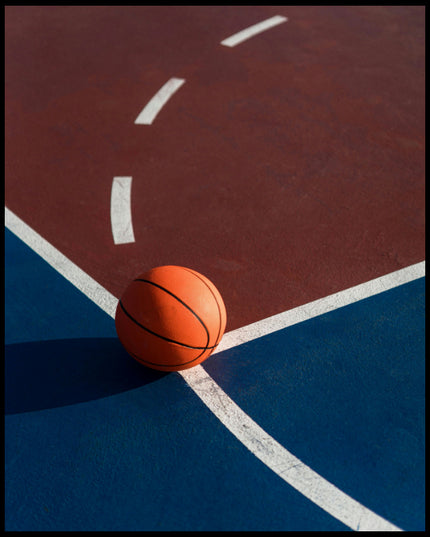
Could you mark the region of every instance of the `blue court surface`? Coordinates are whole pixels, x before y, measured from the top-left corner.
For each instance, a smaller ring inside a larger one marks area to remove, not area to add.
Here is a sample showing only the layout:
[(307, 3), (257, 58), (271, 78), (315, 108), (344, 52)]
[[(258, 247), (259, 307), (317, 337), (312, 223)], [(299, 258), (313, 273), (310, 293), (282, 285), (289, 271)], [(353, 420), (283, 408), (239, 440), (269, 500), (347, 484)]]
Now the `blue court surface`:
[[(343, 530), (350, 529), (287, 484), (240, 443), (203, 404), (178, 373), (154, 372), (134, 362), (122, 348), (116, 336), (114, 321), (13, 234), (6, 229), (6, 309), (5, 528), (10, 531), (254, 530)], [(204, 362), (204, 368), (229, 396), (262, 428), (317, 473), (375, 513), (404, 530), (424, 530), (424, 277), (396, 288), (216, 354)]]

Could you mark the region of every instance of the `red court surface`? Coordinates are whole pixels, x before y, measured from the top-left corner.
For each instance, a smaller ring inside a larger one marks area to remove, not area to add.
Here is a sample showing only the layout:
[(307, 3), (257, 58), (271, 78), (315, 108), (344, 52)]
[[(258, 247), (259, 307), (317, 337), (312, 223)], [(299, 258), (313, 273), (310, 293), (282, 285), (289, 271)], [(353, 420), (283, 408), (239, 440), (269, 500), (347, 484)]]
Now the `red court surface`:
[[(10, 531), (266, 530), (424, 529), (424, 386), (425, 134), (425, 6), (5, 6), (6, 403), (6, 529)], [(221, 292), (227, 311), (227, 329), (220, 351), (187, 375), (158, 373), (135, 364), (120, 346), (112, 318), (112, 305), (133, 278), (160, 265), (179, 265), (203, 273)], [(292, 311), (295, 319), (261, 333), (248, 326), (276, 315)], [(224, 40), (267, 19), (274, 25), (230, 47)], [(295, 485), (294, 467), (312, 468), (303, 482), (323, 483), (316, 493)], [(104, 288), (99, 302), (87, 291), (88, 277)], [(338, 292), (334, 307), (320, 306)], [(51, 252), (68, 257), (56, 266)], [(151, 120), (138, 121), (158, 105)], [(170, 84), (178, 83), (176, 91), (165, 97)], [(70, 276), (77, 266), (82, 276)]]
[[(100, 7), (6, 7), (6, 202), (8, 207), (118, 297), (130, 279), (155, 265), (174, 264), (192, 267), (215, 281), (226, 300), (229, 330), (424, 260), (424, 7), (282, 7), (289, 21), (229, 49), (219, 44), (225, 37), (280, 12), (280, 7)], [(133, 176), (131, 203), (135, 243), (120, 245), (113, 243), (110, 219), (110, 196), (113, 176)], [(186, 81), (150, 126), (133, 124), (144, 105), (173, 76)]]

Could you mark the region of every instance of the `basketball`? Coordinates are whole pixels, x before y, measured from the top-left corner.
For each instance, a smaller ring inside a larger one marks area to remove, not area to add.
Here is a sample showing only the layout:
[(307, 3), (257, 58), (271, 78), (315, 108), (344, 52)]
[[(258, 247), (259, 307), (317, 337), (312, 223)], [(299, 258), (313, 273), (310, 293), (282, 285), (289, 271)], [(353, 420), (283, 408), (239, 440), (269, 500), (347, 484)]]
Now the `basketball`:
[(213, 283), (205, 276), (189, 268), (169, 265), (154, 268), (132, 280), (123, 293), (117, 305), (115, 320), (117, 334), (126, 351), (137, 361), (151, 368), (164, 371), (177, 371), (190, 368), (204, 361), (218, 345), (224, 333), (226, 325), (226, 310), (222, 297)]

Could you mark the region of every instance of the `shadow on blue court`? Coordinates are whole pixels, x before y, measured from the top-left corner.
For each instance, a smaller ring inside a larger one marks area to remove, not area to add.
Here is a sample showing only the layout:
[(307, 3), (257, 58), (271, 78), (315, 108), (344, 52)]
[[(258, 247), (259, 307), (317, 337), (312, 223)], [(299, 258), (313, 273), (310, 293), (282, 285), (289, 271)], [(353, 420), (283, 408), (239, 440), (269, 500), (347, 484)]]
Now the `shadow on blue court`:
[(31, 342), (9, 345), (5, 349), (5, 413), (11, 414), (58, 407), (93, 400), (136, 388), (157, 380), (168, 374), (143, 367), (128, 355), (117, 338), (85, 338), (77, 339)]

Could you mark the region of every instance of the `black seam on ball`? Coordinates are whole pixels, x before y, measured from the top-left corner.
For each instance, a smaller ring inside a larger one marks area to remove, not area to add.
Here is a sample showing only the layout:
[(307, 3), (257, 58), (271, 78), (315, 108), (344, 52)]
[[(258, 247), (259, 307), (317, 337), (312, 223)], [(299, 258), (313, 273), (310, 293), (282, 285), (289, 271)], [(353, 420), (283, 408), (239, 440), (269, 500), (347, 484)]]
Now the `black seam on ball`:
[(219, 344), (221, 330), (222, 322), (222, 318), (221, 309), (216, 296), (213, 291), (209, 286), (206, 281), (201, 278), (197, 273), (191, 270), (184, 267), (184, 271), (185, 270), (189, 272), (199, 279), (203, 283), (213, 296), (216, 303), (219, 315), (219, 326), (215, 345)]
[(209, 343), (210, 339), (209, 331), (202, 319), (198, 315), (194, 310), (181, 299), (173, 293), (164, 287), (150, 280), (138, 278), (133, 281), (140, 281), (154, 286), (165, 292), (171, 296), (180, 303), (193, 314), (203, 327), (206, 333), (207, 341), (205, 347), (194, 347), (197, 348), (208, 348)]
[(218, 345), (210, 346), (203, 346), (205, 347), (197, 346), (193, 346), (171, 339), (157, 333), (146, 327), (137, 321), (125, 308), (121, 300), (119, 301), (120, 305), (123, 311), (131, 321), (132, 321), (141, 328), (155, 336), (160, 338), (168, 342), (172, 343), (188, 348), (198, 350), (203, 350), (203, 352), (207, 350), (213, 349)]

